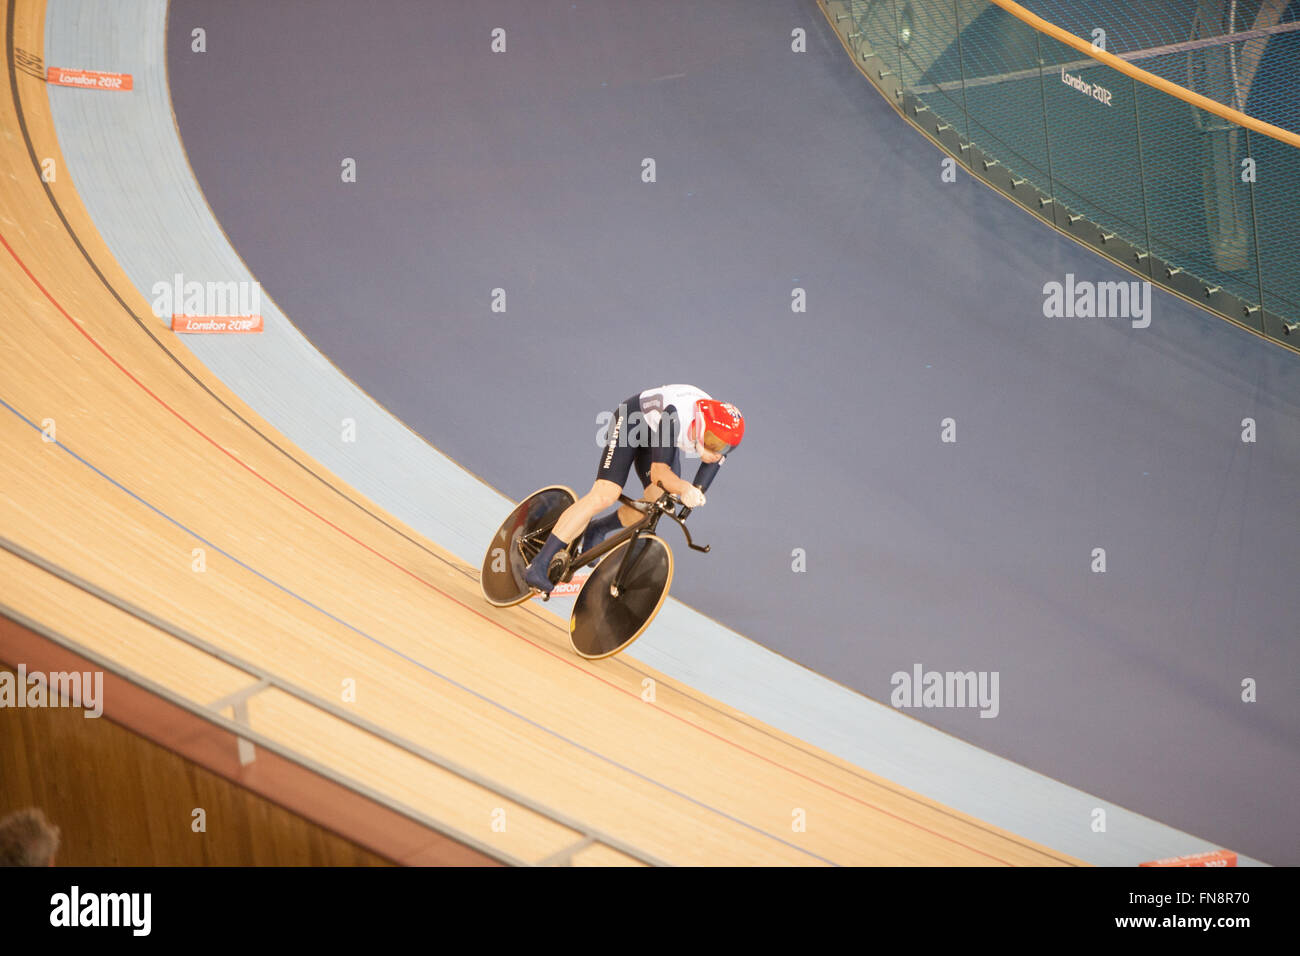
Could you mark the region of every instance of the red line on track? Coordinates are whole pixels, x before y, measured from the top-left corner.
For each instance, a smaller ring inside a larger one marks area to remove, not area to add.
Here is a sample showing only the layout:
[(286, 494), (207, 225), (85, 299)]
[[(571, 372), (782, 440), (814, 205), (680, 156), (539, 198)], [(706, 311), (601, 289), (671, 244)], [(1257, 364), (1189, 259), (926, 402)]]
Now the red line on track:
[[(93, 347), (124, 375), (170, 414), (218, 451), (279, 494), (372, 555), (455, 604), (537, 650), (595, 680), (616, 692), (640, 700), (639, 695), (622, 687), (514, 631), (454, 597), (346, 531), (287, 492), (208, 436), (144, 384), (108, 352), (78, 321), (74, 319), (40, 282), (1, 233), (0, 242), (32, 283)], [(1009, 862), (852, 795), (763, 755), (670, 711), (657, 709), (661, 713), (748, 755), (853, 802), (1008, 866), (1014, 865)]]

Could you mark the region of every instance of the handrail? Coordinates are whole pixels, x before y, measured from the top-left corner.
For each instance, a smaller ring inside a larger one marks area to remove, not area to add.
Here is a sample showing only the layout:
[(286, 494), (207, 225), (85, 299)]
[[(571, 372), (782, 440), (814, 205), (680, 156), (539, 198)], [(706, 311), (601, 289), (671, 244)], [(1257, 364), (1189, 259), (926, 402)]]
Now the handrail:
[(1255, 118), (1135, 66), (1113, 54), (1095, 49), (1091, 43), (1032, 13), (1013, 0), (988, 0), (993, 4), (1025, 23), (1033, 29), (1073, 48), (1099, 62), (1129, 76), (1135, 80), (1229, 121), (1300, 149), (1300, 135)]
[[(0, 600), (0, 617), (76, 655), (104, 671), (225, 731), (236, 738), (241, 765), (245, 763), (246, 748), (255, 745), (395, 812), (503, 864), (514, 866), (529, 866), (528, 862), (427, 816), (357, 781), (350, 781), (329, 768), (269, 738), (248, 726), (246, 717), (227, 718), (216, 710), (218, 701), (205, 707), (168, 688), (114, 661), (106, 655), (82, 644), (67, 635)], [(230, 697), (250, 696), (253, 688), (245, 688)], [(238, 712), (240, 700), (232, 704)]]
[[(257, 683), (244, 688), (230, 697), (203, 705), (174, 693), (71, 638), (61, 635), (0, 602), (0, 612), (68, 648), (131, 682), (141, 686), (200, 717), (213, 722), (323, 776), (484, 853), (514, 865), (542, 865), (525, 861), (396, 802), (360, 781), (349, 779), (250, 730), (222, 716), (219, 709), (260, 690), (273, 688), (485, 790), (490, 791), (580, 835), (589, 842), (577, 841), (568, 848), (568, 857), (591, 843), (599, 843), (650, 866), (668, 866), (667, 862), (402, 737), (383, 726), (350, 713), (276, 675), (145, 610), (79, 576), (14, 541), (0, 535), (0, 549), (181, 642), (257, 679)], [(567, 856), (559, 850), (545, 860)]]

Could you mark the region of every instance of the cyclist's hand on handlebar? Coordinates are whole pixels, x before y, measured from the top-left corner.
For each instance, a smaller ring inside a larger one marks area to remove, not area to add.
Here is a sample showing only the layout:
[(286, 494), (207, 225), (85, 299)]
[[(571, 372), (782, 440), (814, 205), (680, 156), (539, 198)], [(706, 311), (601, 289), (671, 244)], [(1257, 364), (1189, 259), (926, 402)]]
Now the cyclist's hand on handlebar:
[(702, 506), (706, 503), (705, 495), (696, 486), (690, 486), (679, 496), (682, 504), (688, 508), (694, 509)]

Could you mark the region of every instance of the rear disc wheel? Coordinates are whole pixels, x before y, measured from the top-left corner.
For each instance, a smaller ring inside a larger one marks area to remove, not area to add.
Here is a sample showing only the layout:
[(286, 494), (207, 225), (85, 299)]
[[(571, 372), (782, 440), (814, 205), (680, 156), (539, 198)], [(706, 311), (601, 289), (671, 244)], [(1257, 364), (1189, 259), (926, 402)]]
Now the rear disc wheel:
[(500, 526), (485, 554), (480, 577), (481, 592), (488, 602), (499, 607), (509, 607), (526, 601), (534, 591), (523, 580), (523, 570), (540, 551), (563, 511), (576, 501), (576, 494), (567, 486), (548, 486), (532, 494), (519, 503)]

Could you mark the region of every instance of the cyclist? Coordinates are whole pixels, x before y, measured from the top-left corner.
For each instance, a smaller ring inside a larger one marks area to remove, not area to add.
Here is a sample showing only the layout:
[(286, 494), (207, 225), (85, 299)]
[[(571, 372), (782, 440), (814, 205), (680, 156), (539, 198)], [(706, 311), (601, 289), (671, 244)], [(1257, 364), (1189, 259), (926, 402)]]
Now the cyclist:
[[(744, 433), (744, 420), (736, 406), (715, 400), (694, 385), (676, 384), (645, 390), (625, 400), (615, 410), (591, 490), (562, 513), (540, 552), (525, 569), (525, 582), (548, 595), (554, 586), (548, 574), (552, 560), (580, 534), (584, 534), (581, 550), (588, 551), (613, 531), (635, 523), (641, 514), (627, 505), (593, 521), (593, 517), (616, 503), (634, 465), (644, 489), (642, 501), (653, 501), (663, 493), (657, 483), (679, 497), (685, 506), (693, 509), (705, 504), (705, 494), (726, 456), (738, 446)], [(702, 459), (691, 484), (681, 478), (681, 453)]]

